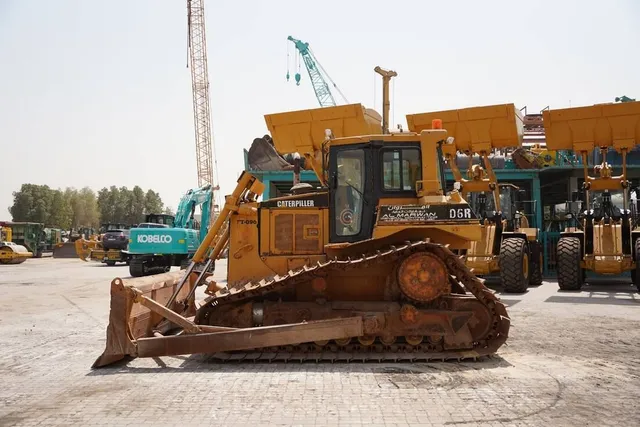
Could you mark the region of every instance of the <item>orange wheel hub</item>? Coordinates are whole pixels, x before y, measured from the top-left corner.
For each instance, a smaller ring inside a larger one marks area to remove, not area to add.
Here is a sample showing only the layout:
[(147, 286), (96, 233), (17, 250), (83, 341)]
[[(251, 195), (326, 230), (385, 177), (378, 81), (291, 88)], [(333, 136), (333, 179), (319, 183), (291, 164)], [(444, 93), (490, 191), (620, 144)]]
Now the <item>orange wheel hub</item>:
[(398, 272), (398, 280), (401, 291), (408, 297), (414, 300), (422, 302), (427, 302), (432, 301), (441, 296), (449, 294), (451, 292), (447, 267), (441, 259), (432, 253), (426, 252), (421, 252), (408, 256), (402, 263)]

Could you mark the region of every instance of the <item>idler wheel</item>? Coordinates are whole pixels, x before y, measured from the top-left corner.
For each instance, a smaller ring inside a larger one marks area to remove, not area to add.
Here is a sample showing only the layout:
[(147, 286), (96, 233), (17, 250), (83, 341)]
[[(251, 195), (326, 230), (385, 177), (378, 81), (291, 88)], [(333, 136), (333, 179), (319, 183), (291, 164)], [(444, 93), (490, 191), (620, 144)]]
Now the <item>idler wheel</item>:
[(429, 252), (420, 252), (411, 255), (403, 260), (398, 271), (398, 281), (401, 291), (408, 297), (416, 301), (423, 302), (430, 302), (441, 296), (450, 294), (451, 290), (448, 271), (444, 262), (437, 256)]
[(359, 343), (363, 346), (369, 346), (373, 344), (375, 340), (375, 337), (371, 336), (361, 336), (363, 337), (358, 337), (358, 339)]
[(416, 346), (422, 343), (424, 337), (422, 336), (416, 335), (413, 335), (409, 336), (405, 336), (405, 339), (407, 343), (413, 346)]

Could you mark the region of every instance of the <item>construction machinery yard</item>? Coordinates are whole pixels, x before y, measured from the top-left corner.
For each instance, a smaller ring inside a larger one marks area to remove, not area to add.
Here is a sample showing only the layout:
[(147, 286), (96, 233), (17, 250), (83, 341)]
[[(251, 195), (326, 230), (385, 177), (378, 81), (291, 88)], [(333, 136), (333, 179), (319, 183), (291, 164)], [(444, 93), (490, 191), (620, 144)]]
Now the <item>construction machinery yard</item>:
[(405, 114), (407, 129), (396, 123), (392, 95), (403, 70), (370, 67), (381, 89), (380, 112), (359, 102), (349, 103), (307, 43), (289, 35), (297, 69), (291, 72), (288, 52), (286, 80), (307, 84), (300, 70), (304, 66), (319, 107), (262, 112), (267, 134), (244, 143), (245, 168), (237, 173), (236, 186), (221, 197), (212, 127), (203, 0), (187, 0), (187, 62), (190, 69), (196, 166), (193, 187), (182, 196), (175, 213), (161, 206), (130, 209), (127, 218), (96, 218), (69, 231), (30, 221), (0, 221), (0, 381), (0, 425), (408, 425), (447, 426), (640, 425), (640, 364), (637, 360), (640, 310), (640, 103), (625, 96), (595, 104), (545, 109), (536, 114), (511, 102), (415, 110)]
[[(58, 342), (82, 337), (72, 351), (87, 357), (99, 342), (103, 350), (83, 371), (100, 391), (104, 381), (140, 369), (145, 376), (167, 371), (261, 377), (273, 368), (259, 368), (267, 361), (279, 372), (301, 374), (307, 379), (326, 373), (375, 381), (378, 392), (352, 387), (367, 403), (410, 388), (428, 402), (437, 390), (449, 401), (476, 394), (482, 404), (432, 415), (406, 402), (408, 395), (400, 394), (401, 422), (420, 424), (426, 415), (429, 425), (583, 423), (599, 417), (605, 425), (607, 404), (583, 406), (583, 394), (604, 387), (602, 401), (636, 396), (640, 366), (630, 361), (640, 335), (612, 327), (637, 321), (637, 217), (631, 210), (626, 158), (640, 139), (640, 111), (635, 101), (543, 112), (551, 149), (579, 151), (584, 171), (585, 211), (572, 210), (580, 196), (565, 202), (571, 223), (557, 243), (558, 285), (542, 281), (544, 259), (539, 229), (529, 223), (527, 210), (517, 203), (518, 186), (499, 181), (490, 158), (498, 149), (523, 148), (524, 118), (512, 103), (407, 115), (410, 131), (389, 132), (389, 81), (399, 73), (375, 67), (383, 82), (383, 114), (356, 104), (268, 114), (263, 117), (271, 135), (256, 139), (251, 161), (263, 168), (276, 167), (290, 176), (290, 190), (275, 197), (265, 197), (266, 185), (249, 170), (240, 174), (236, 187), (210, 219), (213, 203), (210, 183), (183, 196), (178, 213), (128, 228), (121, 224), (106, 224), (99, 235), (84, 233), (72, 243), (80, 259), (94, 258), (103, 264), (54, 259), (22, 263), (33, 254), (15, 243), (12, 230), (36, 230), (44, 236), (41, 225), (4, 223), (3, 234), (14, 242), (4, 244), (5, 283), (17, 299), (33, 284), (44, 294), (38, 271), (84, 278), (75, 284), (63, 279), (51, 281), (71, 317), (61, 336), (31, 347), (37, 352), (51, 343), (54, 358), (86, 360), (82, 357), (66, 357)], [(15, 314), (7, 304), (1, 323), (28, 337), (36, 328), (34, 319), (56, 313), (49, 309), (35, 316), (28, 310)], [(369, 414), (338, 411), (338, 416), (316, 413), (314, 419), (374, 423)], [(79, 315), (104, 328), (102, 338), (87, 338), (76, 324)], [(216, 410), (217, 423), (252, 422), (251, 415)], [(30, 423), (17, 402), (9, 402), (2, 420)], [(92, 418), (76, 419), (70, 415), (42, 398), (47, 418), (65, 416), (75, 422), (92, 423)], [(11, 354), (4, 359), (8, 376), (33, 369)], [(614, 175), (605, 157), (610, 146), (622, 155), (621, 175)], [(77, 392), (72, 384), (62, 387), (54, 401), (66, 402), (66, 396), (91, 393), (84, 382)], [(589, 152), (597, 149), (602, 153), (596, 177), (588, 175)], [(119, 251), (129, 265), (129, 278), (104, 252)], [(170, 243), (175, 240), (187, 249), (139, 249), (137, 245)], [(275, 412), (273, 422), (296, 423), (296, 412)], [(590, 192), (604, 192), (596, 211), (589, 209)], [(300, 182), (304, 170), (314, 173), (317, 185)], [(460, 152), (467, 157), (467, 178), (457, 166)], [(635, 411), (622, 412), (615, 421), (639, 419)], [(149, 275), (134, 265), (155, 260)], [(195, 206), (201, 206), (203, 224), (195, 227)], [(590, 269), (609, 279), (607, 284), (585, 274)], [(102, 311), (82, 306), (101, 299)], [(117, 419), (141, 417), (134, 408)], [(618, 205), (612, 202), (609, 191), (621, 191)], [(454, 186), (449, 187), (444, 167), (450, 167)], [(336, 363), (360, 363), (357, 368), (334, 367)], [(94, 293), (95, 280), (101, 281), (101, 298)], [(111, 400), (100, 398), (102, 413)], [(498, 278), (493, 285), (478, 276)], [(289, 369), (291, 362), (311, 362)], [(631, 281), (619, 275), (632, 270)], [(374, 417), (393, 417), (379, 410)], [(118, 380), (115, 391), (127, 386)]]

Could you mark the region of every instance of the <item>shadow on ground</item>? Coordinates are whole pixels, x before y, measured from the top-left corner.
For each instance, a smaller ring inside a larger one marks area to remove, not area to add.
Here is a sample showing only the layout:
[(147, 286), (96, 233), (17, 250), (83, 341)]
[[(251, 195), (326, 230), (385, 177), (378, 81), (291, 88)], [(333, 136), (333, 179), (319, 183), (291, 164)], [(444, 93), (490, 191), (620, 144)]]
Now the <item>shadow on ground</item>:
[[(499, 355), (495, 355), (474, 360), (463, 361), (427, 362), (412, 363), (407, 361), (399, 362), (371, 362), (333, 362), (325, 361), (286, 362), (248, 361), (221, 361), (206, 355), (192, 355), (190, 356), (175, 356), (149, 359), (155, 361), (157, 366), (151, 367), (138, 367), (130, 365), (131, 359), (121, 361), (107, 367), (92, 370), (85, 375), (90, 376), (105, 376), (127, 374), (139, 374), (189, 372), (251, 373), (257, 371), (282, 372), (303, 372), (312, 373), (317, 372), (388, 373), (423, 374), (421, 373), (478, 371), (510, 367), (514, 366)], [(178, 359), (183, 362), (178, 366), (167, 366), (166, 363)]]

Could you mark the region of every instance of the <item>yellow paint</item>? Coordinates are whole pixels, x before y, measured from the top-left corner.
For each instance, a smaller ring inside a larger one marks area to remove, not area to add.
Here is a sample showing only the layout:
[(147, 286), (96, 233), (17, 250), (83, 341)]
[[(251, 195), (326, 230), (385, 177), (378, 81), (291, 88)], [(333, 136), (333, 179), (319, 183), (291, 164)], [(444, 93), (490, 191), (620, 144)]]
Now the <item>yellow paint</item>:
[(479, 153), (485, 151), (490, 152), (492, 148), (504, 148), (521, 146), (523, 135), (523, 119), (519, 110), (515, 108), (514, 104), (503, 104), (499, 105), (482, 106), (452, 110), (441, 111), (406, 115), (409, 131), (414, 132), (431, 129), (433, 119), (441, 119), (449, 135), (455, 138), (455, 144), (458, 150)]
[(635, 268), (635, 264), (630, 255), (623, 255), (622, 250), (622, 230), (621, 221), (611, 224), (604, 224), (604, 220), (594, 224), (594, 237), (593, 244), (594, 250), (593, 255), (586, 256), (584, 262), (584, 267), (597, 273), (602, 274), (618, 274)]

